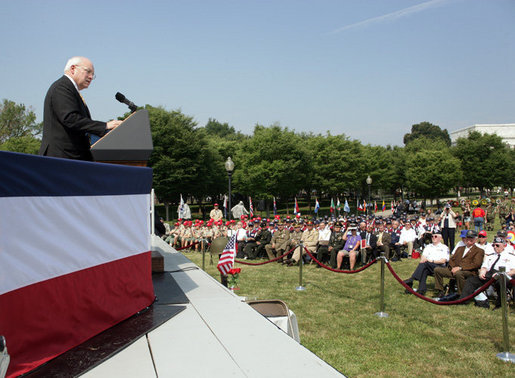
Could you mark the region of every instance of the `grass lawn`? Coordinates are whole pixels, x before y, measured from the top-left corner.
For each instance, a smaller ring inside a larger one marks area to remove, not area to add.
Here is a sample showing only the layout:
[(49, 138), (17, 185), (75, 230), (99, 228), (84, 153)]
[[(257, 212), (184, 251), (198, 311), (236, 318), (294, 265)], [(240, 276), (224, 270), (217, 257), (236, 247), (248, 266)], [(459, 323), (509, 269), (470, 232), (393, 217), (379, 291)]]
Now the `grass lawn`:
[[(481, 376), (496, 377), (515, 376), (515, 365), (498, 360), (496, 354), (503, 351), (502, 319), (500, 310), (494, 311), (479, 308), (471, 304), (463, 306), (438, 306), (404, 293), (404, 289), (385, 267), (385, 311), (389, 314), (389, 318), (379, 318), (374, 315), (379, 310), (380, 264), (375, 264), (359, 274), (340, 274), (317, 268), (313, 265), (305, 266), (303, 284), (307, 290), (299, 292), (294, 289), (299, 283), (299, 267), (288, 268), (274, 262), (261, 266), (235, 265), (241, 269), (238, 295), (253, 299), (282, 299), (295, 313), (298, 320), (302, 344), (341, 372), (351, 377), (364, 376), (418, 377), (433, 376)], [(416, 267), (418, 260), (406, 259), (400, 262), (392, 263), (395, 270), (403, 279), (409, 277)], [(509, 328), (513, 346), (515, 340), (514, 306), (510, 308)], [(215, 262), (212, 266), (206, 253), (206, 271), (219, 280)], [(201, 268), (202, 262), (201, 253), (183, 253)], [(432, 295), (434, 281), (431, 276), (428, 280), (428, 295)], [(284, 356), (288, 360), (294, 363), (295, 356)]]

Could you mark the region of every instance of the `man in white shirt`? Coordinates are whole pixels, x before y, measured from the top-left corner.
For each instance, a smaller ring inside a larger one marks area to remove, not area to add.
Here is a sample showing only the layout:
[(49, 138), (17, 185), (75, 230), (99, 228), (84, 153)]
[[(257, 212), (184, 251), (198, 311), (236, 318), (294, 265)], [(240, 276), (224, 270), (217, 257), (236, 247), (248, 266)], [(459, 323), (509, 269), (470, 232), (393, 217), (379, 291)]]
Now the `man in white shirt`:
[[(410, 278), (404, 281), (408, 285), (412, 287), (414, 279), (419, 281), (418, 293), (424, 296), (427, 290), (426, 281), (428, 275), (433, 275), (435, 267), (445, 267), (445, 266), (449, 259), (449, 250), (447, 246), (442, 243), (442, 234), (438, 231), (432, 235), (432, 243), (427, 245), (424, 249), (420, 262), (416, 269)], [(410, 293), (407, 289), (406, 293)]]
[[(506, 249), (506, 242), (503, 238), (496, 236), (492, 244), (496, 254), (485, 255), (481, 268), (480, 268), (478, 276), (472, 276), (467, 279), (460, 298), (464, 298), (468, 296), (497, 274), (501, 266), (504, 266), (506, 272), (509, 277), (507, 281), (507, 288), (511, 288), (511, 278), (515, 276), (515, 255)], [(501, 307), (500, 284), (498, 279), (494, 285), (497, 294), (497, 298), (494, 309)]]
[[(329, 226), (324, 222), (320, 222), (318, 232), (318, 240), (317, 255), (317, 259), (321, 262), (325, 263), (329, 261), (329, 253), (328, 248), (331, 235), (331, 230)], [(317, 264), (317, 268), (320, 268), (320, 265)]]
[(416, 231), (412, 228), (412, 226), (410, 222), (406, 222), (405, 226), (404, 227), (401, 232), (399, 242), (402, 248), (403, 246), (407, 247), (409, 257), (410, 256), (411, 256), (413, 248), (414, 242), (416, 241), (417, 237)]

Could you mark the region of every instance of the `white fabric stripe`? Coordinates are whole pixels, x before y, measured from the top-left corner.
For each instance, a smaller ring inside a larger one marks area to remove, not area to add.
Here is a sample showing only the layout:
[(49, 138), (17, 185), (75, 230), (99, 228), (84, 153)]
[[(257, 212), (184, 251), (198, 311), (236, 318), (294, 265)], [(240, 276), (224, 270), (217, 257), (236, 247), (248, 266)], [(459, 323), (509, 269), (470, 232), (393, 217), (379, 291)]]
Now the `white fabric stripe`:
[(150, 194), (103, 196), (39, 197), (0, 197), (0, 295), (28, 285), (69, 273), (145, 252), (150, 250), (150, 218), (149, 214)]

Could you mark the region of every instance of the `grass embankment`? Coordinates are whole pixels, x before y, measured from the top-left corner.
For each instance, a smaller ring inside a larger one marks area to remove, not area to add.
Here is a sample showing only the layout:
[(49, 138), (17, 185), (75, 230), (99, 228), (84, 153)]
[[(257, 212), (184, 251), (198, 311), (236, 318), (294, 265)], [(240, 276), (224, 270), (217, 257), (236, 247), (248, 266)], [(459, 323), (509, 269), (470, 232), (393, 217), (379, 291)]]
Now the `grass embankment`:
[[(404, 290), (385, 268), (385, 312), (389, 314), (389, 318), (379, 318), (374, 315), (379, 310), (380, 274), (380, 264), (375, 264), (359, 274), (337, 274), (311, 265), (305, 266), (303, 284), (307, 290), (299, 292), (294, 289), (299, 283), (298, 267), (287, 268), (275, 262), (261, 266), (235, 265), (242, 268), (238, 294), (253, 299), (282, 299), (295, 313), (298, 320), (302, 344), (340, 371), (350, 377), (367, 376), (417, 377), (422, 376), (485, 376), (494, 377), (515, 376), (515, 365), (497, 360), (496, 354), (503, 351), (503, 341), (501, 312), (477, 308), (472, 304), (461, 306), (438, 306), (421, 300), (411, 295), (404, 294)], [(407, 259), (393, 264), (394, 269), (403, 279), (409, 277), (416, 267), (418, 260)], [(208, 253), (206, 255), (206, 271), (219, 280), (216, 264), (210, 265)], [(199, 253), (184, 253), (201, 268), (203, 256)], [(515, 327), (512, 307), (510, 311), (509, 327), (511, 339), (515, 341)], [(428, 277), (428, 295), (432, 295), (435, 279)], [(288, 364), (295, 363), (295, 356), (284, 355)]]

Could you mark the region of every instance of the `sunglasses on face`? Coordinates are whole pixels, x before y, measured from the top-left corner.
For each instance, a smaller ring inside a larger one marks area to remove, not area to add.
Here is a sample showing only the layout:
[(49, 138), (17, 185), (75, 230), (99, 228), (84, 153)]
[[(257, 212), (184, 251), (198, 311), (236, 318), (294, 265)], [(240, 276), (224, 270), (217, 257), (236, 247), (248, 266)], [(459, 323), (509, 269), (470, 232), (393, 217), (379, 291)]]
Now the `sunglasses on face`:
[(503, 246), (503, 244), (499, 244), (497, 243), (492, 245), (495, 247), (499, 247)]

